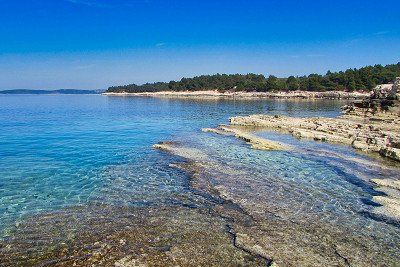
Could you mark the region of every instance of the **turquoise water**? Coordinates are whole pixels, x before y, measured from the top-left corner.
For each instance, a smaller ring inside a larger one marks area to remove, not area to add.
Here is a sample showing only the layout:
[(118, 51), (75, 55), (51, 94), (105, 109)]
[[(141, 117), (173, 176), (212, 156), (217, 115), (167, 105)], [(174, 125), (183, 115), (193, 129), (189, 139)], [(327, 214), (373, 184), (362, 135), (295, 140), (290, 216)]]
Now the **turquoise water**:
[(0, 229), (3, 233), (26, 215), (54, 210), (74, 205), (95, 202), (120, 205), (155, 205), (161, 203), (193, 202), (194, 197), (187, 188), (187, 178), (183, 173), (167, 166), (175, 160), (170, 156), (152, 149), (152, 145), (160, 141), (184, 138), (198, 134), (200, 128), (214, 126), (220, 123), (227, 123), (230, 116), (258, 113), (282, 113), (292, 115), (313, 116), (317, 115), (330, 116), (338, 115), (340, 103), (330, 102), (244, 101), (240, 102), (220, 101), (200, 101), (141, 98), (106, 97), (99, 95), (1, 95), (0, 102)]
[[(241, 171), (254, 176), (253, 180), (259, 185), (268, 185), (266, 191), (274, 201), (273, 208), (289, 217), (300, 217), (319, 216), (321, 220), (334, 221), (349, 221), (365, 225), (377, 220), (365, 215), (374, 207), (370, 200), (377, 193), (368, 182), (369, 178), (393, 177), (397, 172), (363, 165), (347, 159), (370, 160), (347, 147), (294, 139), (290, 136), (271, 132), (256, 133), (262, 136), (289, 144), (294, 147), (293, 151), (266, 152), (252, 150), (240, 140), (200, 132), (201, 127), (211, 127), (227, 122), (230, 116), (259, 113), (298, 116), (338, 116), (342, 102), (332, 101), (227, 101), (221, 100), (203, 101), (124, 97), (109, 97), (98, 95), (75, 96), (71, 95), (10, 95), (0, 96), (0, 229), (3, 236), (7, 236), (10, 229), (26, 216), (89, 203), (101, 203), (119, 206), (140, 206), (165, 204), (178, 205), (206, 205), (206, 200), (190, 191), (186, 174), (168, 165), (181, 159), (153, 149), (152, 145), (161, 141), (176, 140), (207, 151), (220, 163), (238, 167)], [(244, 191), (238, 187), (238, 197)]]

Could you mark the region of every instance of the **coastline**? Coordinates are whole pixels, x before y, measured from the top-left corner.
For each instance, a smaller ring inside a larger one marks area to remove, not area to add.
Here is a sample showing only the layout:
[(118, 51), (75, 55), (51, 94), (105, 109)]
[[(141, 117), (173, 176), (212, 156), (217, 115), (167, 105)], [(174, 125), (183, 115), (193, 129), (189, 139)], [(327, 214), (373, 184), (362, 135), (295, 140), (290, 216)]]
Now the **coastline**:
[(120, 93), (106, 92), (101, 95), (108, 96), (125, 96), (148, 97), (171, 98), (188, 98), (211, 99), (286, 99), (347, 99), (351, 100), (362, 99), (369, 96), (370, 92), (355, 92), (333, 91), (320, 92), (302, 91), (293, 91), (285, 92), (287, 91), (273, 92), (247, 92), (243, 91), (239, 92), (220, 92), (216, 90), (210, 90), (206, 91), (178, 91), (180, 92), (172, 91), (149, 92), (137, 93), (130, 93), (124, 92)]
[(377, 153), (384, 157), (389, 158), (395, 161), (400, 161), (400, 150), (397, 145), (400, 137), (400, 130), (398, 126), (398, 120), (395, 115), (376, 116), (366, 117), (353, 114), (344, 114), (336, 118), (313, 117), (309, 118), (291, 117), (279, 115), (272, 116), (272, 115), (255, 114), (243, 117), (239, 116), (230, 118), (230, 128), (235, 127), (241, 127), (265, 129), (288, 133), (299, 139), (309, 139), (317, 141), (336, 143), (347, 145), (359, 150), (369, 153)]
[[(193, 138), (208, 144), (199, 146), (194, 142), (187, 142), (185, 137), (153, 145), (155, 149), (172, 155), (165, 161), (157, 157), (156, 163), (165, 171), (176, 169), (185, 174), (184, 188), (199, 197), (186, 202), (186, 196), (177, 195), (173, 202), (155, 202), (157, 206), (132, 207), (107, 204), (91, 203), (25, 217), (17, 223), (9, 238), (0, 245), (0, 261), (10, 265), (30, 265), (84, 266), (101, 265), (125, 267), (138, 265), (165, 266), (193, 266), (210, 264), (228, 266), (310, 266), (318, 263), (322, 265), (353, 266), (394, 265), (398, 260), (398, 249), (391, 246), (390, 240), (383, 237), (394, 236), (398, 241), (397, 229), (398, 221), (387, 216), (395, 213), (398, 206), (394, 194), (396, 184), (390, 178), (367, 182), (376, 192), (367, 200), (373, 202), (375, 206), (355, 205), (364, 209), (353, 209), (351, 204), (361, 196), (355, 194), (346, 181), (340, 186), (341, 175), (330, 176), (330, 172), (321, 172), (322, 168), (296, 163), (299, 157), (290, 153), (299, 154), (295, 143), (284, 143), (279, 140), (255, 134), (252, 127), (228, 125), (222, 125), (216, 130), (203, 127), (203, 131), (232, 137), (216, 137), (198, 132), (200, 128), (195, 128), (201, 138)], [(347, 172), (342, 179), (350, 177), (359, 170), (352, 171), (345, 168), (359, 166), (384, 173), (393, 171), (367, 160), (357, 162), (343, 154), (332, 155), (337, 151), (310, 150), (317, 157), (337, 158), (327, 164), (321, 163), (333, 172), (338, 168)], [(129, 172), (139, 172), (138, 166), (117, 165), (108, 167), (102, 176), (107, 179), (107, 190), (120, 177), (134, 178)], [(325, 177), (339, 180), (332, 189), (328, 186), (312, 190), (318, 183), (312, 181), (314, 176), (324, 184), (333, 185)], [(116, 194), (124, 195), (125, 182), (111, 197), (118, 198)], [(118, 135), (113, 135), (112, 139), (106, 139), (109, 143), (118, 142)], [(366, 229), (365, 224), (352, 224), (361, 221), (373, 226)], [(349, 201), (342, 201), (344, 194), (349, 194)], [(361, 210), (364, 214), (352, 214), (352, 210)], [(32, 249), (32, 240), (40, 240)], [(248, 150), (244, 142), (257, 151)], [(364, 183), (358, 179), (363, 175), (356, 175), (356, 182)], [(206, 125), (217, 126), (218, 120)], [(341, 205), (335, 206), (329, 205), (335, 201)], [(232, 101), (227, 101), (229, 105), (238, 106)], [(32, 250), (28, 256), (24, 253), (27, 249)], [(127, 102), (136, 102), (134, 97)], [(155, 178), (163, 181), (162, 175)], [(254, 161), (254, 165), (243, 164)], [(241, 138), (238, 143), (233, 137)], [(160, 118), (156, 112), (155, 121)], [(286, 167), (291, 169), (280, 173)], [(383, 178), (379, 174), (373, 178)], [(212, 150), (205, 149), (216, 145)], [(194, 101), (178, 101), (182, 103)], [(308, 157), (304, 163), (310, 162)]]

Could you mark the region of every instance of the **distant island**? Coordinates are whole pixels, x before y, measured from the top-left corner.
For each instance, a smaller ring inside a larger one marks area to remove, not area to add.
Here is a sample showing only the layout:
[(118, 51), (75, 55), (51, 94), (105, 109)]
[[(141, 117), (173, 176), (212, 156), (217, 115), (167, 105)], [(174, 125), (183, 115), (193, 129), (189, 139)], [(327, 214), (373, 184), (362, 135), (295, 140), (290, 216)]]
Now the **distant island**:
[(12, 90), (4, 90), (0, 91), (0, 94), (99, 94), (103, 92), (105, 91), (103, 90), (88, 90), (72, 89), (68, 89), (48, 90), (43, 90), (23, 89), (16, 89)]
[(106, 92), (111, 94), (128, 93), (152, 93), (170, 91), (176, 92), (191, 91), (202, 91), (215, 90), (219, 92), (262, 92), (285, 91), (307, 91), (311, 92), (342, 91), (350, 92), (357, 91), (370, 91), (379, 84), (386, 84), (392, 82), (396, 77), (400, 76), (400, 62), (396, 64), (367, 66), (359, 69), (349, 69), (344, 71), (334, 72), (328, 71), (325, 75), (315, 74), (311, 74), (307, 76), (292, 76), (285, 78), (281, 78), (271, 75), (268, 78), (261, 74), (226, 74), (204, 75), (191, 78), (183, 78), (179, 81), (148, 83), (140, 85), (134, 84), (110, 87)]

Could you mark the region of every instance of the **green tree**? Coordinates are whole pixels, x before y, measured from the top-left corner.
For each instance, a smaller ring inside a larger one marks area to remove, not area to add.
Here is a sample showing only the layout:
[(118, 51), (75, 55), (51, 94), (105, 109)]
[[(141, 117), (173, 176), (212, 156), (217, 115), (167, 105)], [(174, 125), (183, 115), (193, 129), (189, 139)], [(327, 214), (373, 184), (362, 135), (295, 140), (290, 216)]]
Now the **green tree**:
[(276, 76), (270, 75), (267, 80), (266, 83), (266, 89), (269, 91), (277, 89), (278, 85), (278, 78)]
[(183, 78), (179, 81), (148, 83), (140, 85), (133, 84), (118, 86), (113, 86), (108, 89), (108, 92), (152, 92), (170, 90), (175, 91), (190, 90), (194, 91), (216, 89), (222, 91), (232, 90), (259, 91), (261, 92), (273, 90), (309, 90), (313, 91), (332, 90), (355, 90), (357, 89), (370, 90), (378, 84), (392, 82), (395, 78), (400, 76), (400, 62), (396, 64), (368, 66), (358, 69), (349, 69), (345, 71), (334, 72), (328, 71), (325, 75), (311, 74), (308, 76), (281, 78), (271, 75), (267, 79), (265, 76), (251, 73), (245, 75), (239, 74), (228, 74), (203, 75), (190, 78)]
[(299, 82), (297, 78), (293, 76), (289, 76), (286, 81), (287, 86), (288, 90), (295, 91), (295, 90), (299, 90), (300, 86)]

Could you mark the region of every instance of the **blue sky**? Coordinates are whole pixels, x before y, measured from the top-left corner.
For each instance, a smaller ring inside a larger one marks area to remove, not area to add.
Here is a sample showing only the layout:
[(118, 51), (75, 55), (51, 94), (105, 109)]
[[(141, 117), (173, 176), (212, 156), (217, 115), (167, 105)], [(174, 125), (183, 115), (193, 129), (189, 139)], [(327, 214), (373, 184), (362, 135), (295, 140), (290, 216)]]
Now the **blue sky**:
[(175, 0), (168, 1), (152, 0), (0, 0), (0, 89), (26, 88), (39, 89), (70, 88), (106, 88), (111, 85), (163, 81), (202, 74), (225, 73), (246, 73), (251, 72), (281, 76), (324, 73), (328, 70), (339, 70), (367, 65), (396, 63), (400, 61), (400, 1), (349, 0), (325, 1), (285, 1), (215, 0), (211, 1)]

